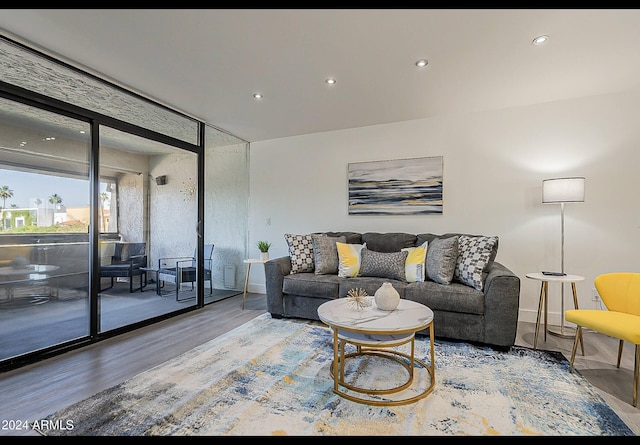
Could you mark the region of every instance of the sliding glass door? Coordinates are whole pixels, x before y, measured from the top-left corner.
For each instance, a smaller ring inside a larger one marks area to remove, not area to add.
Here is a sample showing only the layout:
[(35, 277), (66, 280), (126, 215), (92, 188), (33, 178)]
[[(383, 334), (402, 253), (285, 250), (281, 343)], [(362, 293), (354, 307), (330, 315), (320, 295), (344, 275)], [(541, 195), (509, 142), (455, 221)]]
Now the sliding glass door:
[(14, 368), (176, 315), (238, 293), (244, 272), (242, 260), (247, 256), (248, 175), (248, 143), (231, 135), (119, 86), (0, 34), (0, 151), (0, 369)]
[(198, 304), (195, 273), (188, 274), (196, 260), (197, 235), (196, 231), (197, 213), (197, 154), (116, 130), (102, 125), (100, 131), (99, 173), (101, 185), (105, 185), (101, 198), (100, 213), (106, 221), (100, 237), (100, 291), (99, 296), (100, 332), (107, 331)]
[(0, 98), (0, 361), (38, 350), (48, 348), (88, 336), (89, 332), (89, 269), (90, 185), (89, 181), (90, 127), (88, 123), (9, 100)]

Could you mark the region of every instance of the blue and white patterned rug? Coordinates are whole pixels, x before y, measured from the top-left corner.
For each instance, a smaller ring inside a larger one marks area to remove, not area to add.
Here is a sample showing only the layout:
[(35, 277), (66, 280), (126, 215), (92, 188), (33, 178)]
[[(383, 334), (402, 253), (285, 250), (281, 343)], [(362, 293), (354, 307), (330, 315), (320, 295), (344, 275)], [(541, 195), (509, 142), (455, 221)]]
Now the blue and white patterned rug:
[[(633, 436), (632, 432), (582, 375), (568, 372), (568, 362), (561, 354), (516, 347), (504, 352), (463, 343), (435, 340), (435, 388), (426, 398), (409, 405), (382, 407), (351, 402), (333, 393), (333, 381), (329, 371), (333, 355), (331, 331), (322, 323), (298, 320), (274, 319), (265, 314), (221, 336), (116, 386), (48, 416), (37, 424), (42, 435), (96, 435), (101, 436), (230, 435), (427, 435), (520, 436), (530, 435)], [(406, 379), (406, 371), (399, 365), (372, 363), (380, 358), (349, 359), (347, 373), (361, 385), (394, 385), (394, 379)], [(429, 363), (429, 341), (425, 336), (416, 339), (416, 357)], [(408, 391), (409, 395), (430, 381), (427, 372), (419, 371)]]

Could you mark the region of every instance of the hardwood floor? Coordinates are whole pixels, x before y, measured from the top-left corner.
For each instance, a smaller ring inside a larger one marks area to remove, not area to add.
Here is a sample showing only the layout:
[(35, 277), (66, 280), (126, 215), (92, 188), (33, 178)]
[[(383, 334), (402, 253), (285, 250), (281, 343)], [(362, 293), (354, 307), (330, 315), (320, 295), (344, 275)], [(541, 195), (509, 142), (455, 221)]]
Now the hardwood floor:
[[(33, 421), (126, 380), (148, 369), (214, 338), (265, 312), (265, 295), (248, 293), (245, 310), (241, 310), (242, 294), (215, 303), (200, 311), (186, 314), (44, 361), (0, 374), (1, 414), (0, 421), (4, 427), (6, 421)], [(640, 409), (631, 406), (633, 375), (633, 345), (625, 344), (621, 369), (616, 369), (617, 340), (588, 331), (585, 335), (585, 358), (580, 355), (576, 358), (576, 369), (592, 383), (607, 402), (636, 434), (640, 434)], [(561, 351), (567, 358), (571, 355), (572, 339), (547, 335), (546, 342), (542, 331), (538, 341), (538, 349)], [(520, 322), (515, 344), (533, 348), (535, 324)], [(39, 435), (31, 430), (0, 429), (0, 436), (20, 436)]]

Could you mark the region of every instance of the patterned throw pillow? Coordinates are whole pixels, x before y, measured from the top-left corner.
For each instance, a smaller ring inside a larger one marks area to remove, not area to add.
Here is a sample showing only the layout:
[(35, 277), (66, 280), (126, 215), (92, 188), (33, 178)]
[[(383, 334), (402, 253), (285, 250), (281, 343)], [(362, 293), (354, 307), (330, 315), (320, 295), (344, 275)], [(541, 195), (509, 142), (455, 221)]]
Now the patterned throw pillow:
[(483, 272), (488, 265), (492, 258), (492, 253), (498, 241), (498, 237), (494, 236), (490, 237), (482, 236), (471, 236), (461, 235), (459, 238), (459, 253), (454, 274), (454, 278), (464, 284), (481, 291), (483, 290), (484, 280)]
[(361, 251), (361, 264), (358, 276), (377, 277), (387, 278), (402, 281), (406, 281), (405, 272), (405, 265), (408, 252), (406, 251), (387, 253), (378, 252), (370, 250), (365, 247)]
[(427, 278), (440, 284), (449, 285), (453, 279), (458, 255), (458, 236), (454, 236), (447, 238), (437, 238), (429, 243), (426, 260)]
[(291, 274), (306, 272), (314, 272), (314, 259), (313, 244), (311, 235), (301, 235), (285, 234), (284, 236), (287, 243), (291, 262)]
[(426, 257), (428, 242), (426, 241), (418, 247), (403, 248), (402, 251), (407, 251), (408, 254), (405, 265), (405, 274), (407, 282), (416, 282), (425, 280), (426, 268)]
[(324, 234), (314, 234), (312, 235), (314, 259), (315, 274), (337, 274), (338, 270), (338, 255), (336, 242), (346, 242), (346, 238), (344, 236), (336, 237), (330, 237)]
[(338, 269), (338, 276), (344, 278), (357, 277), (360, 270), (361, 256), (361, 251), (367, 244), (351, 244), (339, 242), (336, 242), (336, 246), (338, 253), (339, 264)]

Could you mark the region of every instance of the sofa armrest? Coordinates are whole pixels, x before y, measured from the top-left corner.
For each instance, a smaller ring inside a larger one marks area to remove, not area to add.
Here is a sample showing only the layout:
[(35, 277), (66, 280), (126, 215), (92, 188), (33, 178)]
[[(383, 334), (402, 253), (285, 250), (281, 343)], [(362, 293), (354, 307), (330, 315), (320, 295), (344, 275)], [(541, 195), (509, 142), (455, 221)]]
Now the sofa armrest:
[(265, 269), (265, 278), (267, 301), (267, 311), (274, 315), (280, 316), (284, 315), (283, 290), (283, 281), (285, 276), (291, 273), (291, 264), (289, 256), (285, 256), (268, 260), (264, 265)]
[(500, 263), (494, 262), (486, 278), (484, 286), (485, 300), (485, 342), (499, 346), (512, 346), (515, 342), (519, 309), (520, 279), (517, 275)]

